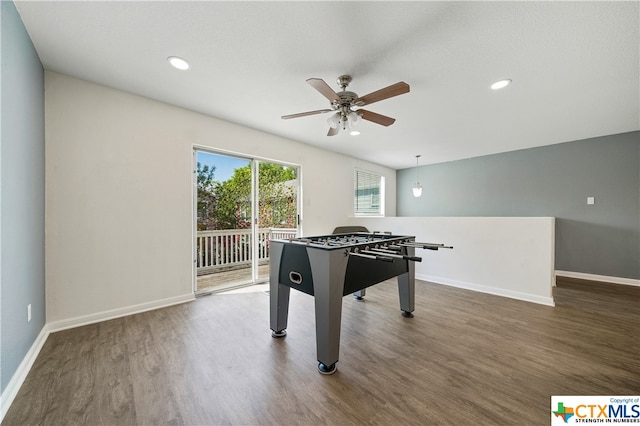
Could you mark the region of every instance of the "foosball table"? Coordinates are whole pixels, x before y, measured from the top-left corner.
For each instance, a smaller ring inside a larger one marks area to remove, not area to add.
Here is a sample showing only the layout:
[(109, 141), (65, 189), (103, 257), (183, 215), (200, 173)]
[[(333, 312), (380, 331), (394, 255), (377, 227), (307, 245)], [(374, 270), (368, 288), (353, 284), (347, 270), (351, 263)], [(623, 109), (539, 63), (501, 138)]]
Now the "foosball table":
[(365, 296), (365, 288), (397, 276), (401, 312), (404, 317), (413, 317), (415, 298), (415, 262), (420, 262), (423, 258), (415, 256), (415, 249), (435, 250), (453, 247), (440, 244), (416, 242), (414, 236), (399, 236), (386, 233), (352, 233), (311, 237), (270, 240), (270, 326), (273, 337), (285, 337), (287, 328), (290, 288), (315, 296), (315, 316), (318, 369), (321, 374), (334, 374), (339, 353), (342, 301), (343, 296), (353, 293), (357, 300)]

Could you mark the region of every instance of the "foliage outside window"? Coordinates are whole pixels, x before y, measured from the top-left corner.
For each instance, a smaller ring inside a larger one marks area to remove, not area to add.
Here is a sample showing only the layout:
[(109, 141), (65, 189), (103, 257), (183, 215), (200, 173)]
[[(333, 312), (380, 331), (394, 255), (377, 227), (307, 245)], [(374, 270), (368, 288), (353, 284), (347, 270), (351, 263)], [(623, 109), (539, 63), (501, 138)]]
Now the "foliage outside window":
[[(235, 170), (233, 176), (224, 182), (215, 181), (215, 167), (202, 166), (198, 161), (197, 168), (197, 189), (198, 193), (197, 218), (197, 230), (234, 229), (245, 229), (251, 227), (251, 164)], [(296, 199), (296, 169), (272, 163), (259, 163), (258, 190), (258, 228), (296, 228), (296, 214), (297, 210)]]
[(384, 177), (380, 175), (356, 169), (354, 172), (354, 216), (384, 216)]

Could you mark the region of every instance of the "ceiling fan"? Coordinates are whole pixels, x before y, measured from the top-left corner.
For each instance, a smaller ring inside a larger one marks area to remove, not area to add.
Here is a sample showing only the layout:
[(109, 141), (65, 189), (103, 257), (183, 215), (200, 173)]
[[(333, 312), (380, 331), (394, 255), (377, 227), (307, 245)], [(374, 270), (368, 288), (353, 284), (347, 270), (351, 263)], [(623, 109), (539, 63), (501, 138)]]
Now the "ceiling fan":
[(333, 136), (339, 133), (340, 129), (349, 130), (351, 134), (359, 134), (358, 130), (352, 130), (362, 119), (385, 126), (389, 126), (395, 122), (393, 118), (359, 108), (366, 105), (406, 93), (410, 91), (410, 86), (404, 82), (399, 82), (361, 97), (351, 91), (346, 90), (353, 77), (348, 75), (343, 75), (337, 78), (337, 82), (343, 91), (336, 93), (324, 80), (317, 78), (310, 78), (305, 81), (328, 99), (331, 103), (330, 108), (281, 116), (282, 120), (330, 112), (336, 112), (327, 121), (330, 126), (327, 136)]

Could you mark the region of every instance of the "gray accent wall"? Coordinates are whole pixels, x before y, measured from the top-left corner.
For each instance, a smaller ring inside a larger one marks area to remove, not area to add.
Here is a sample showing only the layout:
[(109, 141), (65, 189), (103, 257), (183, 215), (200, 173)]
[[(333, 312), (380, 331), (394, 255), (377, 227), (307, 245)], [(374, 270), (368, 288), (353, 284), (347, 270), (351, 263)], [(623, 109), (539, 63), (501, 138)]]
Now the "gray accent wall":
[[(1, 1), (0, 121), (1, 130), (0, 135), (0, 312), (1, 327), (0, 342), (0, 385), (3, 392), (45, 324), (44, 200), (45, 193), (44, 146), (45, 133), (44, 118), (44, 70), (13, 2)], [(27, 322), (27, 304), (32, 304), (32, 320)]]
[[(419, 179), (424, 188), (422, 197), (415, 199), (410, 190), (416, 179), (416, 168), (398, 170), (397, 175), (397, 216), (556, 216), (556, 270), (624, 278), (640, 279), (640, 132), (636, 131), (547, 146), (418, 167)], [(587, 197), (594, 197), (595, 204), (587, 205)], [(422, 156), (429, 157), (425, 149)]]

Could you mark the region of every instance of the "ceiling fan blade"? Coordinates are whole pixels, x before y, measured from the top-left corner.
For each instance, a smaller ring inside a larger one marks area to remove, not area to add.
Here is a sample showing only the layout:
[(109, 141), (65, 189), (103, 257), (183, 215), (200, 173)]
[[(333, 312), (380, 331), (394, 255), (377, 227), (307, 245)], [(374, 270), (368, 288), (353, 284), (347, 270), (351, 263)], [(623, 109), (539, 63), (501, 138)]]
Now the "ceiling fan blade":
[(389, 126), (395, 122), (395, 119), (390, 117), (375, 113), (367, 110), (359, 109), (357, 113), (361, 113), (361, 118), (384, 126)]
[(319, 114), (334, 111), (331, 109), (323, 109), (321, 110), (317, 110), (299, 113), (287, 115), (282, 116), (281, 118), (284, 119), (288, 119), (302, 117), (306, 116)]
[(341, 101), (339, 97), (335, 91), (323, 80), (318, 78), (310, 78), (305, 81), (309, 84), (324, 96), (328, 99), (333, 102), (340, 103)]
[(355, 105), (362, 106), (366, 105), (386, 99), (406, 93), (410, 92), (410, 87), (407, 83), (403, 82), (399, 82), (387, 87), (368, 94), (361, 97), (355, 100), (354, 103)]
[(330, 127), (329, 132), (328, 130), (327, 136), (333, 136), (338, 134), (339, 132), (339, 127), (334, 128)]

